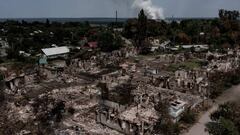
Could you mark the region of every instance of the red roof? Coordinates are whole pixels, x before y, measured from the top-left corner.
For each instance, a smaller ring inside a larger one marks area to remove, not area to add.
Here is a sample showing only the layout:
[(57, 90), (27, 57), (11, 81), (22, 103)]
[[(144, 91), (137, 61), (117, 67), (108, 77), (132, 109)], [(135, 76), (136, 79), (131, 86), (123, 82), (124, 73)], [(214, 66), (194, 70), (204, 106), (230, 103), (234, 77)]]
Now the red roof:
[(88, 42), (88, 46), (91, 48), (97, 48), (98, 46), (98, 42)]
[(80, 37), (81, 40), (83, 40), (87, 39), (87, 37)]

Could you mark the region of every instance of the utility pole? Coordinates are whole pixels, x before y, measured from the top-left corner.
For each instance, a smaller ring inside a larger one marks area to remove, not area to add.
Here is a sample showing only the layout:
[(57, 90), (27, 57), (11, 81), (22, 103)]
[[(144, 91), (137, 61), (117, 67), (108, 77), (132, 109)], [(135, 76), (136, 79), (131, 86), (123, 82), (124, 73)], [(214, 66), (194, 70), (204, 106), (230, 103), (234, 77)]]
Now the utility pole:
[(116, 9), (115, 15), (116, 13), (116, 16), (115, 21), (117, 25), (118, 19), (118, 13)]

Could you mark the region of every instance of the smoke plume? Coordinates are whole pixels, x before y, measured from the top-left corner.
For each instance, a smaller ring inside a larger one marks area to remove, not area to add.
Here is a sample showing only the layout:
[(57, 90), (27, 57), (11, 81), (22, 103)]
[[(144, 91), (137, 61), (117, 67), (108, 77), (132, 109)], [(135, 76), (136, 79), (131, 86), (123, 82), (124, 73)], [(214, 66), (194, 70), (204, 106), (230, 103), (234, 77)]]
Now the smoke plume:
[(152, 19), (164, 19), (163, 9), (159, 7), (153, 5), (152, 0), (134, 0), (133, 5), (132, 3), (132, 8), (133, 8), (139, 11), (142, 9), (145, 11), (149, 18), (150, 17)]

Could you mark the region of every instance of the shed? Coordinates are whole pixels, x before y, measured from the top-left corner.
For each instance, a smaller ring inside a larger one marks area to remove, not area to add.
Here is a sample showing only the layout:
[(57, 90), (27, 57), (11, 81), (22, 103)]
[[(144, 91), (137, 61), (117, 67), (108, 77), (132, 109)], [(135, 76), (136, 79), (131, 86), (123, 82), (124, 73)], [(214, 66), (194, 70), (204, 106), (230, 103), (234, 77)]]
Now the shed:
[(47, 58), (48, 57), (44, 56), (39, 59), (39, 63), (40, 65), (44, 65), (48, 64), (47, 59)]

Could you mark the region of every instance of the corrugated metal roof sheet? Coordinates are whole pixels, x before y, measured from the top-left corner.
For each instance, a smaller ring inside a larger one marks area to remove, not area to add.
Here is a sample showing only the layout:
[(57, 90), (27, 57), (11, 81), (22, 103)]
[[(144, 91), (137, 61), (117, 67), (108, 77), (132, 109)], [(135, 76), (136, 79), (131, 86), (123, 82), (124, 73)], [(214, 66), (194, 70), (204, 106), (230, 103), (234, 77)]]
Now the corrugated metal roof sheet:
[(70, 52), (68, 47), (64, 46), (63, 47), (59, 47), (49, 48), (42, 49), (43, 53), (47, 56), (51, 56), (56, 55), (69, 53)]

